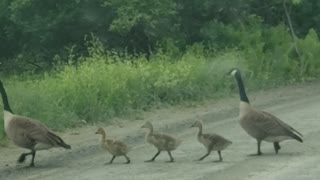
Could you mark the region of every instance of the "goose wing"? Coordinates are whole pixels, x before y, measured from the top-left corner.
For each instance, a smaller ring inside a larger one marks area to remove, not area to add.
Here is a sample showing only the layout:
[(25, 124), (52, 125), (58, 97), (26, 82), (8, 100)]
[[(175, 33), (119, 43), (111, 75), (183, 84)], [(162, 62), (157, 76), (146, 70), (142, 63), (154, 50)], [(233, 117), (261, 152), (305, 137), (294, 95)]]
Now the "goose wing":
[(280, 119), (273, 115), (267, 112), (263, 111), (260, 112), (266, 116), (270, 118), (268, 119), (273, 119), (279, 128), (280, 130), (280, 128), (288, 135), (297, 140), (301, 142), (303, 142), (302, 138), (300, 138), (304, 136), (303, 135), (292, 127), (284, 122), (280, 120)]
[(63, 140), (58, 136), (50, 130), (44, 124), (39, 121), (32, 119), (24, 117), (18, 117), (16, 121), (15, 122), (15, 127), (18, 131), (22, 132), (25, 136), (25, 137), (34, 142), (39, 143), (45, 144), (53, 146), (60, 146), (68, 149), (72, 148), (69, 145), (65, 144)]
[(280, 119), (269, 113), (264, 111), (254, 111), (248, 114), (244, 117), (251, 120), (251, 124), (262, 133), (266, 135), (267, 136), (289, 136), (301, 142), (302, 142), (301, 135), (300, 133), (287, 124), (280, 120)]

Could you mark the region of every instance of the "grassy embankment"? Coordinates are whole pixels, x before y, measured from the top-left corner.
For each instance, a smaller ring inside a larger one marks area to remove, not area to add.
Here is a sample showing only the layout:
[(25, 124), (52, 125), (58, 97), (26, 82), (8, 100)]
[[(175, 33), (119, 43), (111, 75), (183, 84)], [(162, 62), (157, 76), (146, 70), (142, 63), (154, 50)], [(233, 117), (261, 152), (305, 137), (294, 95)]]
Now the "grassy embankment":
[[(5, 87), (8, 93), (12, 108), (15, 113), (39, 119), (55, 130), (61, 130), (81, 125), (82, 119), (89, 123), (100, 121), (107, 121), (112, 117), (138, 113), (142, 111), (165, 105), (172, 105), (203, 100), (210, 98), (217, 98), (227, 96), (232, 92), (230, 86), (234, 81), (225, 74), (233, 67), (239, 67), (246, 75), (248, 89), (267, 87), (311, 79), (318, 77), (320, 66), (320, 61), (316, 58), (320, 48), (318, 40), (312, 34), (299, 42), (302, 55), (301, 59), (292, 56), (292, 46), (289, 40), (285, 43), (273, 44), (276, 48), (266, 51), (264, 46), (249, 46), (240, 50), (228, 50), (220, 53), (204, 50), (202, 45), (195, 45), (189, 48), (183, 55), (173, 56), (168, 53), (155, 53), (148, 62), (144, 57), (120, 56), (93, 48), (89, 49), (90, 57), (80, 57), (83, 63), (76, 65), (66, 65), (53, 72), (40, 75), (16, 75), (3, 79)], [(0, 123), (0, 139), (3, 139), (3, 123)]]

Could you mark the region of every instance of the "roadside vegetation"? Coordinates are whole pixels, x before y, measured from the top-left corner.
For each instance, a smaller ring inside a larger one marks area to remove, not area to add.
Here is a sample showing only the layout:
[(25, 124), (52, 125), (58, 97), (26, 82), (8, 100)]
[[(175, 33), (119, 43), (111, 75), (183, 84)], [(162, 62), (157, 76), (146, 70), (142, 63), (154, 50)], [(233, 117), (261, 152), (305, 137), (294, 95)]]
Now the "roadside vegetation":
[[(51, 10), (51, 15), (38, 10), (50, 7), (42, 1), (29, 0), (27, 1), (5, 1), (0, 4), (0, 9), (8, 8), (0, 14), (2, 46), (0, 44), (1, 60), (0, 73), (9, 97), (14, 112), (41, 120), (50, 127), (56, 130), (75, 127), (87, 123), (102, 121), (106, 122), (113, 117), (130, 115), (166, 105), (173, 105), (204, 100), (210, 98), (221, 98), (233, 94), (232, 81), (226, 74), (232, 67), (239, 67), (245, 74), (248, 89), (257, 89), (304, 81), (310, 81), (319, 78), (320, 70), (320, 45), (318, 35), (320, 29), (317, 24), (303, 24), (306, 18), (312, 21), (319, 11), (306, 11), (309, 6), (320, 9), (318, 1), (287, 1), (294, 30), (290, 25), (283, 10), (282, 2), (278, 1), (263, 2), (265, 9), (259, 10), (257, 2), (239, 0), (231, 5), (208, 1), (201, 6), (197, 5), (198, 9), (190, 9), (188, 2), (162, 1), (161, 6), (145, 1), (101, 1), (97, 0), (93, 1), (57, 2), (56, 7), (64, 7)], [(3, 123), (0, 123), (0, 139), (4, 139)], [(197, 11), (201, 16), (195, 18), (191, 11)], [(75, 18), (82, 13), (88, 15), (80, 19)], [(109, 17), (105, 22), (100, 18)], [(71, 28), (65, 24), (74, 24)], [(32, 17), (28, 12), (36, 14)], [(282, 17), (281, 21), (275, 17)], [(188, 21), (191, 17), (196, 19)], [(273, 11), (267, 11), (270, 7)]]

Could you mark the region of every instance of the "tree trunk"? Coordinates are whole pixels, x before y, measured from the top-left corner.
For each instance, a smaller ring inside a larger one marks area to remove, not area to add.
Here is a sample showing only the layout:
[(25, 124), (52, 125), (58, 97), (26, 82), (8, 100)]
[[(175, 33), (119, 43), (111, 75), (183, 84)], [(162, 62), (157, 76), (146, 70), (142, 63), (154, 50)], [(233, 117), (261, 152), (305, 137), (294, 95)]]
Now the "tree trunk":
[(283, 5), (285, 12), (289, 27), (291, 36), (292, 37), (292, 41), (297, 55), (298, 55), (299, 60), (301, 60), (301, 55), (296, 42), (296, 37), (292, 24), (289, 12), (288, 11), (287, 5), (286, 4), (286, 0), (283, 0)]

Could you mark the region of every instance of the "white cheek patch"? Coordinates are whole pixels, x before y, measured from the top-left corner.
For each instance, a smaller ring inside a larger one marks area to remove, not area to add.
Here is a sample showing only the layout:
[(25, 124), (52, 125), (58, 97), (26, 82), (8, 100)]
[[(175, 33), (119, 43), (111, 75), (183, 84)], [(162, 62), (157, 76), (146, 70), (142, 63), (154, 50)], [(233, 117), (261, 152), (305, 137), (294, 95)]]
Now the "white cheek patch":
[(9, 123), (13, 117), (13, 114), (7, 111), (4, 111), (4, 123), (5, 129), (6, 131), (9, 127)]
[(234, 70), (230, 73), (234, 76), (236, 74), (237, 70)]

